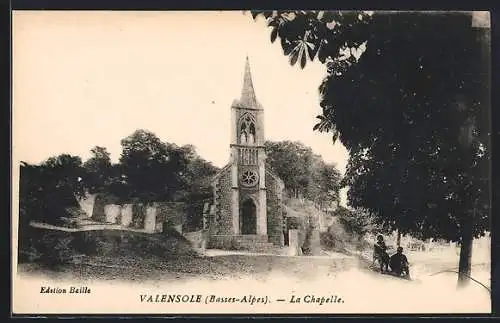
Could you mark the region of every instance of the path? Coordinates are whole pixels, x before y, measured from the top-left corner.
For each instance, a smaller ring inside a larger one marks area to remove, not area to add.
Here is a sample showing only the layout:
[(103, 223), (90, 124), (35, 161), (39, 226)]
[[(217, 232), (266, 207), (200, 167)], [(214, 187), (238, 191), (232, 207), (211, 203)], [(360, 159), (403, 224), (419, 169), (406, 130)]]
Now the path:
[(45, 229), (50, 230), (54, 230), (68, 232), (80, 232), (84, 231), (105, 230), (120, 230), (138, 232), (147, 232), (143, 229), (138, 229), (126, 227), (116, 224), (112, 224), (93, 222), (86, 222), (89, 224), (84, 224), (80, 227), (74, 228), (59, 226), (49, 224), (40, 222), (30, 222), (30, 226), (37, 228)]
[(237, 255), (256, 256), (272, 256), (283, 257), (296, 258), (319, 259), (354, 259), (355, 257), (339, 253), (323, 251), (324, 255), (299, 256), (287, 254), (287, 249), (283, 247), (281, 254), (271, 253), (258, 252), (244, 251), (228, 250), (214, 249), (208, 249), (199, 252), (205, 256), (211, 257), (222, 256)]

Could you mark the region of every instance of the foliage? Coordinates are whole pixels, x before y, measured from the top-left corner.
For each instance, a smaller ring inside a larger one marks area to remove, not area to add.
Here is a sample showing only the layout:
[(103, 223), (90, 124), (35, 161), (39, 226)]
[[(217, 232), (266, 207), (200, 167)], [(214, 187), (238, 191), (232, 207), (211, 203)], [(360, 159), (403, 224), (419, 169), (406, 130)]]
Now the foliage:
[(280, 38), (285, 55), (290, 56), (292, 65), (299, 59), (303, 68), (306, 64), (304, 47), (317, 49), (320, 61), (326, 65), (328, 74), (319, 88), (323, 113), (314, 130), (331, 132), (349, 149), (350, 155), (344, 185), (349, 186), (348, 198), (351, 206), (365, 208), (388, 230), (396, 229), (423, 238), (431, 237), (459, 240), (466, 234), (466, 229), (472, 226), (474, 235), (481, 235), (488, 226), (489, 196), (488, 190), (489, 128), (488, 121), (489, 109), (488, 50), (484, 50), (484, 44), (488, 42), (488, 33), (478, 42), (478, 32), (471, 27), (471, 14), (458, 14), (378, 13), (298, 11), (253, 12), (254, 18), (263, 15), (272, 29), (270, 39)]
[(189, 231), (194, 231), (202, 228), (202, 217), (204, 204), (212, 201), (212, 192), (210, 184), (211, 178), (217, 173), (218, 168), (202, 158), (197, 154), (193, 146), (183, 146), (182, 148), (186, 153), (188, 161), (185, 177), (185, 179), (188, 184), (183, 200), (188, 205), (185, 229)]
[(106, 191), (107, 186), (110, 185), (110, 178), (112, 178), (112, 165), (111, 161), (110, 154), (105, 147), (95, 146), (92, 150), (91, 148), (92, 157), (87, 160), (84, 164), (84, 167), (86, 171), (86, 175), (85, 180), (87, 188), (91, 194)]
[(328, 63), (339, 68), (344, 68), (356, 62), (355, 55), (351, 55), (366, 41), (366, 35), (371, 17), (371, 12), (359, 11), (346, 13), (342, 11), (290, 11), (252, 11), (252, 17), (263, 16), (271, 30), (271, 43), (279, 38), (285, 55), (289, 57), (291, 66), (300, 61), (300, 66), (304, 68), (308, 60), (312, 60), (317, 57), (321, 63)]
[(354, 230), (345, 227), (343, 222), (339, 217), (335, 217), (332, 224), (331, 224), (326, 232), (320, 232), (320, 242), (323, 249), (332, 251), (345, 253), (345, 252), (349, 253), (353, 251), (361, 251), (366, 249), (370, 247), (370, 245), (366, 240), (363, 235), (358, 234)]
[(137, 199), (141, 201), (147, 202), (171, 200), (176, 192), (185, 186), (182, 175), (186, 169), (186, 159), (181, 149), (175, 145), (163, 143), (155, 134), (146, 130), (138, 130), (121, 141), (122, 147), (122, 153), (120, 159), (123, 174), (129, 189), (129, 197)]
[(284, 200), (284, 210), (283, 215), (286, 219), (286, 224), (287, 230), (293, 229), (298, 230), (298, 242), (304, 254), (312, 254), (314, 241), (312, 241), (313, 237), (313, 230), (318, 229), (318, 224), (319, 216), (324, 213), (316, 207), (313, 202), (307, 200), (303, 201), (292, 198)]
[(290, 196), (295, 198), (302, 197), (315, 202), (317, 206), (321, 209), (327, 208), (339, 199), (340, 180), (341, 176), (340, 173), (334, 164), (329, 164), (324, 162), (321, 156), (314, 154), (312, 150), (308, 147), (299, 142), (292, 142), (288, 141), (276, 142), (267, 141), (265, 144), (268, 164), (285, 183), (285, 188)]
[(84, 196), (85, 192), (85, 186), (82, 180), (85, 174), (80, 157), (63, 154), (56, 157), (52, 157), (48, 159), (40, 165), (33, 165), (26, 163), (22, 163), (20, 169), (20, 226), (23, 227), (33, 220), (40, 220), (55, 223), (59, 222), (61, 217), (68, 216), (67, 208), (73, 207), (78, 205), (76, 198)]
[(184, 237), (174, 230), (166, 230), (162, 233), (150, 234), (138, 232), (115, 230), (98, 230), (71, 232), (34, 228), (30, 227), (27, 232), (28, 237), (20, 250), (20, 262), (38, 262), (50, 268), (73, 261), (77, 257), (98, 257), (113, 262), (118, 262), (123, 266), (126, 260), (135, 259), (135, 261), (143, 261), (149, 258), (164, 259), (170, 259), (182, 256), (196, 256), (189, 242)]
[(340, 206), (333, 212), (333, 216), (337, 218), (340, 225), (344, 228), (347, 233), (356, 235), (361, 237), (368, 233), (372, 233), (374, 230), (378, 230), (376, 223), (374, 218), (367, 213), (359, 209), (355, 210), (351, 210), (344, 207)]
[(190, 145), (179, 147), (174, 144), (162, 142), (156, 135), (146, 130), (138, 130), (121, 141), (123, 149), (119, 163), (113, 164), (106, 148), (97, 146), (91, 150), (92, 156), (82, 165), (81, 158), (65, 154), (50, 158), (40, 165), (30, 165), (25, 163), (21, 166), (20, 197), (21, 225), (25, 227), (31, 220), (35, 219), (56, 224), (71, 225), (71, 220), (65, 220), (82, 214), (76, 211), (79, 207), (75, 197), (79, 198), (84, 197), (86, 193), (98, 193), (101, 200), (116, 204), (136, 202), (144, 203), (157, 202), (182, 202), (188, 205), (186, 216), (188, 230), (194, 230), (201, 227), (203, 204), (211, 199), (210, 178), (219, 170), (198, 155), (194, 147)]
[(365, 239), (366, 235), (375, 231), (379, 232), (379, 228), (375, 222), (375, 219), (367, 213), (359, 209), (353, 210), (340, 206), (335, 211), (331, 212), (333, 220), (327, 231), (320, 234), (322, 246), (329, 250), (340, 252), (347, 252), (355, 250), (365, 250), (369, 244)]
[[(62, 154), (55, 157), (51, 157), (41, 164), (43, 181), (44, 185), (54, 188), (63, 194), (71, 195), (69, 194), (72, 193), (77, 197), (81, 197), (85, 195), (85, 185), (82, 178), (85, 176), (85, 172), (82, 166), (82, 161), (80, 157), (67, 154)], [(64, 205), (74, 205), (73, 198)]]

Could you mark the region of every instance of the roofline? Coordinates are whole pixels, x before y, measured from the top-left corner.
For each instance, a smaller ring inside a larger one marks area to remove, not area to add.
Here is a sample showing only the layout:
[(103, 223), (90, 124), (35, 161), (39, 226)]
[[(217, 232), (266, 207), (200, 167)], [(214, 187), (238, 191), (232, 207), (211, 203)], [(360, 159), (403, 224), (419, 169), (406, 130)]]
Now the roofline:
[(220, 177), (224, 171), (226, 171), (232, 164), (232, 162), (230, 162), (227, 164), (221, 169), (212, 177), (211, 182), (212, 183)]
[(285, 187), (284, 182), (276, 173), (274, 173), (267, 165), (265, 171), (281, 184), (282, 188), (284, 188)]

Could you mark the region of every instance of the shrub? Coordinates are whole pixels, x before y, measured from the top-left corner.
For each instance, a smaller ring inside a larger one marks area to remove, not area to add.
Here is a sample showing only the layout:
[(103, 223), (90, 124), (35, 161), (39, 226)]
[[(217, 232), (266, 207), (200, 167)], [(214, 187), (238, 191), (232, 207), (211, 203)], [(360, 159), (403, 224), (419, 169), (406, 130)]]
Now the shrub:
[(337, 216), (333, 221), (327, 232), (323, 232), (320, 234), (321, 246), (327, 250), (339, 252), (344, 252), (353, 250), (360, 251), (370, 247), (370, 244), (364, 239), (364, 235), (359, 234), (355, 232), (350, 232), (344, 227), (343, 222)]

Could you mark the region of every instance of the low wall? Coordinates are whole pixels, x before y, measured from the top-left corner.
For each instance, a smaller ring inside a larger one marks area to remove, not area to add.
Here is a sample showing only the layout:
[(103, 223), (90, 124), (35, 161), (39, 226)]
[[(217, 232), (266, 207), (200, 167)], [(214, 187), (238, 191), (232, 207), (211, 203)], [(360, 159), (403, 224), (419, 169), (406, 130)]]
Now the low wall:
[(133, 213), (132, 208), (132, 204), (126, 204), (121, 206), (121, 225), (125, 227), (129, 227), (132, 222)]
[(165, 202), (160, 203), (155, 203), (156, 211), (157, 222), (166, 223), (168, 226), (173, 228), (182, 233), (182, 225), (184, 224), (187, 211), (187, 207), (185, 203)]
[[(160, 232), (163, 230), (157, 231), (156, 232), (157, 226), (156, 227), (157, 220), (157, 208), (154, 206), (148, 206), (146, 209), (144, 223), (144, 230), (149, 233)], [(163, 223), (160, 218), (158, 223)], [(161, 227), (162, 229), (162, 224)]]
[(92, 217), (94, 208), (94, 204), (96, 199), (97, 194), (86, 194), (84, 198), (78, 200), (80, 207), (85, 213), (88, 217)]
[(189, 241), (194, 248), (206, 249), (207, 245), (207, 238), (208, 234), (206, 230), (200, 230), (198, 231), (192, 232), (188, 232), (183, 234), (185, 238)]
[(302, 255), (302, 251), (300, 247), (301, 245), (299, 237), (299, 230), (294, 229), (290, 229), (288, 234), (289, 238), (289, 246), (291, 255), (295, 256)]
[(114, 204), (109, 204), (104, 206), (105, 222), (113, 224), (117, 224), (120, 222), (121, 212), (121, 206)]
[(105, 203), (104, 199), (97, 196), (93, 205), (93, 209), (92, 218), (97, 221), (120, 225), (124, 227), (144, 230), (145, 232), (152, 233), (163, 232), (168, 226), (182, 234), (182, 227), (184, 223), (186, 215), (186, 207), (185, 203), (158, 202), (147, 205), (142, 203), (126, 204), (121, 205), (114, 203)]

